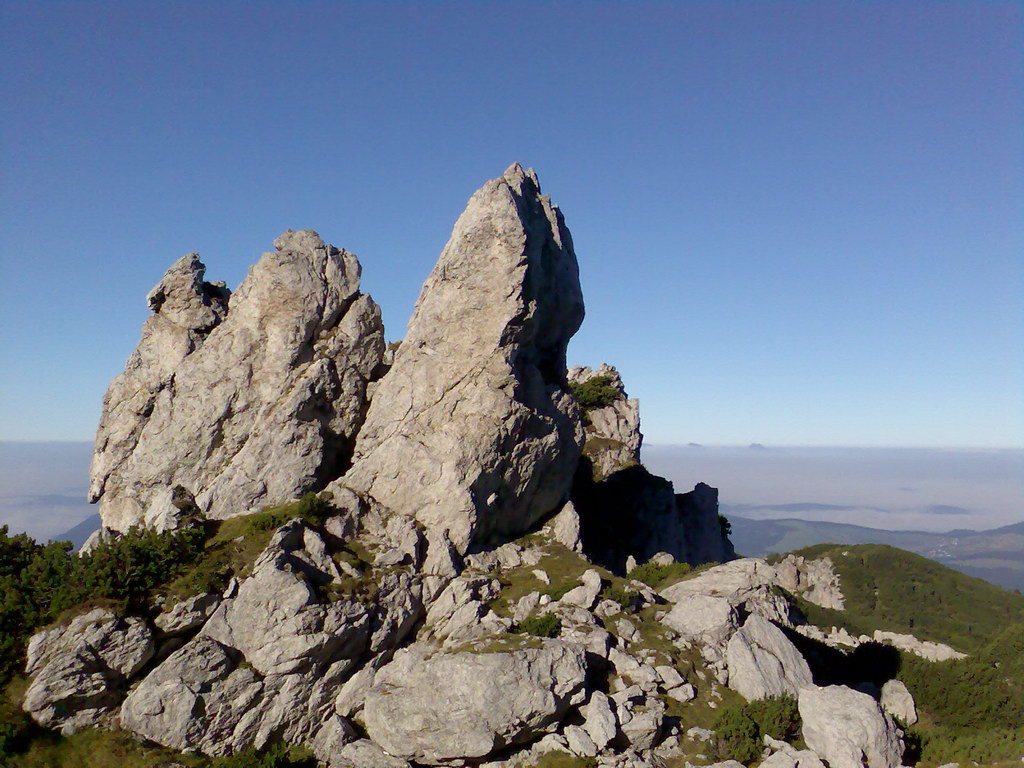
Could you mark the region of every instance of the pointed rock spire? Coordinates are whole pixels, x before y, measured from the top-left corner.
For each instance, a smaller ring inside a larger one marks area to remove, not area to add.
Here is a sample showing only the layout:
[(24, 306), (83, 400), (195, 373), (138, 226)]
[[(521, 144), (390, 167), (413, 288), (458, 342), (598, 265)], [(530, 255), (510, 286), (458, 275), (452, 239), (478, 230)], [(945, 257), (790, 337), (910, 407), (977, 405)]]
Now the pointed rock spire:
[(422, 291), (390, 372), (380, 382), (357, 442), (355, 462), (343, 482), (396, 512), (414, 517), (430, 528), (448, 531), (451, 542), (462, 552), (493, 539), (515, 535), (558, 508), (567, 497), (584, 438), (579, 410), (566, 385), (566, 345), (583, 320), (584, 308), (573, 244), (560, 212), (540, 190), (535, 174), (514, 163), (500, 178), (488, 182), (472, 196)]

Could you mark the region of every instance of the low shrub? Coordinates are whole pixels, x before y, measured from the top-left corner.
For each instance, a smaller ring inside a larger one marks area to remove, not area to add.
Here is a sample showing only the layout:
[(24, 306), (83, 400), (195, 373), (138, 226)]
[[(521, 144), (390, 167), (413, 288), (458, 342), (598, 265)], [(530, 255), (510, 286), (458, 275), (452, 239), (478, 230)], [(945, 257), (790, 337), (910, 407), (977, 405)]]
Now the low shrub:
[(681, 562), (674, 562), (666, 565), (662, 565), (650, 561), (636, 567), (633, 571), (629, 573), (629, 578), (638, 580), (655, 589), (670, 579), (677, 579), (687, 575), (694, 569), (687, 563)]
[(759, 758), (763, 748), (760, 729), (755, 721), (749, 717), (742, 706), (731, 706), (722, 709), (713, 726), (715, 735), (711, 747), (712, 758), (719, 761), (734, 760), (747, 764)]
[(522, 634), (529, 634), (537, 637), (554, 638), (559, 636), (561, 629), (561, 622), (557, 615), (548, 613), (546, 614), (531, 616), (525, 619), (516, 626), (516, 632)]
[(715, 735), (712, 745), (712, 752), (716, 760), (737, 760), (746, 764), (759, 759), (763, 749), (763, 738), (765, 734), (777, 739), (792, 741), (798, 737), (800, 730), (800, 720), (795, 697), (783, 696), (730, 705), (722, 709), (713, 727)]
[(610, 600), (618, 604), (625, 610), (630, 610), (637, 605), (638, 592), (613, 584), (608, 584), (602, 590), (599, 596), (602, 599)]
[(773, 738), (785, 741), (793, 740), (799, 736), (800, 728), (800, 719), (796, 700), (793, 696), (768, 697), (750, 702), (744, 708), (745, 712), (757, 725), (762, 735), (767, 734)]
[(570, 386), (574, 396), (584, 411), (592, 410), (605, 407), (610, 405), (622, 397), (618, 390), (611, 385), (612, 377), (608, 376), (594, 376), (580, 383), (572, 383)]

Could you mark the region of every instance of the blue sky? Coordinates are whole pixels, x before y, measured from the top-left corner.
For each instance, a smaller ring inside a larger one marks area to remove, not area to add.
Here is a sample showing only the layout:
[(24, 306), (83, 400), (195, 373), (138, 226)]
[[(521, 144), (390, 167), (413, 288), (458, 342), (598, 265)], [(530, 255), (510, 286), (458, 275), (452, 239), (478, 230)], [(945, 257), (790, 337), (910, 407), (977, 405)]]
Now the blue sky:
[(236, 284), (282, 229), (310, 227), (361, 257), (365, 287), (382, 306), (389, 338), (400, 338), (417, 293), (470, 193), (515, 160), (534, 167), (574, 233), (588, 317), (570, 348), (571, 363), (615, 363), (642, 404), (645, 434), (652, 443), (886, 446), (1020, 446), (1024, 437), (1024, 154), (1022, 6), (1017, 2), (419, 3), (9, 3), (1, 5), (0, 240), (0, 440), (90, 440), (103, 392), (133, 348), (146, 313), (144, 295), (178, 256), (197, 249), (208, 267), (208, 279)]

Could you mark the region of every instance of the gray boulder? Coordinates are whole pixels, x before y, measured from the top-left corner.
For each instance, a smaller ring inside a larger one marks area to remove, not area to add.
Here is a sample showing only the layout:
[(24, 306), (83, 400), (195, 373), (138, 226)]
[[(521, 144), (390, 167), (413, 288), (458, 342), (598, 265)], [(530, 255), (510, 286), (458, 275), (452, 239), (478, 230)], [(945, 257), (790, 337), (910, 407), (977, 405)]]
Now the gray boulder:
[(720, 645), (725, 643), (738, 626), (739, 615), (736, 609), (726, 597), (697, 594), (688, 594), (679, 599), (671, 609), (660, 617), (661, 622), (679, 633), (683, 638), (705, 644)]
[(758, 699), (789, 694), (795, 696), (801, 688), (812, 684), (811, 672), (806, 662), (792, 643), (781, 630), (758, 614), (752, 614), (738, 631), (730, 638), (726, 650), (726, 663), (728, 674), (728, 685), (748, 700)]
[(841, 589), (839, 577), (831, 560), (827, 557), (809, 560), (799, 555), (789, 554), (775, 565), (776, 583), (786, 590), (822, 607), (838, 610), (844, 610), (845, 599)]
[(243, 748), (250, 744), (238, 740), (234, 733), (249, 712), (259, 707), (264, 691), (263, 679), (253, 670), (239, 665), (240, 656), (211, 638), (199, 637), (172, 654), (142, 681), (125, 700), (120, 716), (121, 726), (163, 746), (181, 750), (197, 750), (214, 755), (230, 754), (236, 747)]
[(116, 711), (132, 678), (152, 657), (155, 651), (151, 632), (141, 618), (120, 619), (106, 609), (95, 609), (68, 622), (33, 635), (28, 645), (26, 671), (31, 679), (23, 701), (23, 708), (38, 724), (70, 734), (81, 728), (96, 725)]
[(677, 603), (693, 595), (702, 595), (726, 599), (732, 605), (748, 613), (756, 613), (770, 620), (787, 626), (791, 624), (791, 610), (787, 601), (772, 588), (776, 585), (774, 567), (763, 560), (755, 558), (743, 558), (719, 565), (660, 590), (660, 594), (670, 602)]
[(885, 682), (881, 689), (880, 705), (885, 712), (900, 721), (907, 726), (912, 726), (917, 722), (918, 717), (914, 700), (910, 692), (902, 681), (892, 679)]
[(418, 518), (428, 529), (445, 530), (461, 554), (473, 545), (517, 535), (565, 502), (584, 440), (579, 410), (566, 385), (565, 347), (582, 322), (584, 309), (573, 245), (559, 210), (542, 194), (535, 175), (515, 165), (474, 194), (423, 289), (392, 367), (378, 385), (356, 445), (354, 465), (344, 479), (349, 486), (401, 514)]
[(554, 640), (543, 640), (535, 647), (497, 651), (439, 652), (435, 646), (420, 642), (397, 652), (392, 662), (379, 669), (364, 703), (363, 718), (369, 738), (390, 754), (420, 763), (482, 758), (500, 749), (531, 740), (553, 730), (571, 706), (582, 703), (587, 666), (584, 649)]
[(903, 745), (898, 731), (892, 720), (871, 696), (843, 686), (824, 687), (806, 686), (799, 691), (798, 707), (802, 722), (802, 734), (806, 744), (833, 768), (895, 768), (901, 764)]
[(202, 282), (204, 267), (193, 254), (177, 262), (149, 296), (150, 314), (138, 347), (105, 395), (91, 470), (90, 502), (99, 502), (104, 527), (121, 531), (141, 522), (161, 528), (175, 527), (183, 505), (172, 496), (176, 487), (208, 517), (221, 519), (291, 500), (310, 490), (317, 490), (344, 472), (367, 407), (367, 386), (381, 362), (384, 350), (383, 329), (377, 304), (359, 292), (360, 268), (354, 255), (325, 244), (313, 231), (286, 232), (275, 241), (276, 250), (263, 256), (227, 303), (227, 290)]
[(200, 627), (213, 613), (221, 602), (221, 596), (216, 594), (204, 593), (184, 599), (158, 615), (154, 620), (154, 624), (163, 634), (171, 636), (185, 634)]
[(370, 610), (359, 600), (343, 599), (328, 603), (321, 600), (306, 575), (306, 561), (296, 555), (305, 552), (304, 540), (315, 534), (297, 519), (280, 528), (255, 563), (250, 577), (242, 581), (235, 597), (225, 600), (200, 632), (239, 652), (260, 675), (279, 675), (306, 671), (339, 658), (355, 659), (367, 649), (371, 619)]

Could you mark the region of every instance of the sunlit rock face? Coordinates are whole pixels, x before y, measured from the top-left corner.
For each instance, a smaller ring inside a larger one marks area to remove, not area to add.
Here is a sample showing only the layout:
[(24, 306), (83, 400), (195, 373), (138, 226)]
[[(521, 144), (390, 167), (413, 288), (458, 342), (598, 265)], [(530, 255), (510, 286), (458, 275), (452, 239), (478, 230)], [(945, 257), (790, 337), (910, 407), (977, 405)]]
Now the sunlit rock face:
[(343, 481), (395, 512), (414, 517), (427, 527), (445, 531), (460, 552), (522, 531), (556, 509), (566, 500), (584, 439), (578, 406), (567, 388), (565, 355), (568, 342), (583, 321), (584, 307), (572, 241), (559, 210), (541, 193), (536, 176), (514, 164), (500, 177), (487, 183), (472, 196), (422, 291), (392, 368), (379, 384), (357, 442), (353, 468)]
[(360, 266), (354, 255), (324, 243), (314, 231), (286, 232), (275, 241), (275, 250), (262, 257), (230, 300), (224, 287), (202, 282), (205, 268), (194, 254), (177, 261), (149, 295), (150, 314), (138, 346), (105, 395), (91, 471), (90, 501), (99, 503), (104, 527), (121, 531), (141, 522), (159, 528), (173, 528), (184, 498), (190, 498), (210, 518), (226, 518), (287, 500), (322, 486), (345, 470), (367, 406), (367, 385), (383, 358), (384, 338), (379, 309), (370, 297), (359, 292)]

